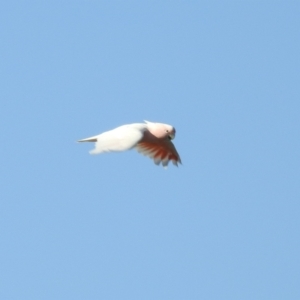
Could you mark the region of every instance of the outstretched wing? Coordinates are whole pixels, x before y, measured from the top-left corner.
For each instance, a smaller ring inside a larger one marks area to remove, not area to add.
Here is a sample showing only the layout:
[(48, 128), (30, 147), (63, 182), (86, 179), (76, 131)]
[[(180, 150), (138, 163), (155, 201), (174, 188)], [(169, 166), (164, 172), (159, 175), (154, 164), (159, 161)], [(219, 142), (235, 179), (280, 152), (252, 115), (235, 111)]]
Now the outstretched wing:
[(153, 139), (150, 141), (145, 141), (143, 138), (136, 146), (136, 148), (138, 152), (153, 159), (155, 164), (159, 165), (161, 162), (164, 167), (166, 167), (171, 160), (174, 165), (178, 166), (178, 163), (182, 163), (179, 155), (174, 145), (170, 140), (166, 139)]
[(89, 152), (92, 154), (97, 154), (105, 152), (120, 151), (125, 151), (130, 149), (134, 147), (141, 140), (143, 136), (144, 128), (140, 126), (134, 126), (135, 124), (125, 125), (117, 128), (110, 131), (105, 132), (97, 136), (96, 136), (82, 140), (80, 141), (90, 141), (95, 142), (95, 148)]

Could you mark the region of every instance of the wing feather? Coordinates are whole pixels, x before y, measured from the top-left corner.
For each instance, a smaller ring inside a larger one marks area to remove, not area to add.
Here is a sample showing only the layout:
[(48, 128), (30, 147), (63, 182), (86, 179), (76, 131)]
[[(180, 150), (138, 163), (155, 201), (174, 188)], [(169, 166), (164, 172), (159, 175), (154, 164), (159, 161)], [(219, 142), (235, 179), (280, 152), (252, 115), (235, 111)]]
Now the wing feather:
[(138, 152), (153, 159), (154, 163), (158, 165), (161, 163), (165, 168), (171, 160), (173, 164), (177, 166), (181, 161), (179, 154), (178, 154), (174, 145), (171, 141), (164, 139), (165, 140), (160, 139), (160, 140), (156, 139), (158, 140), (153, 140), (148, 142), (146, 141), (141, 140), (141, 141), (137, 143), (136, 148)]

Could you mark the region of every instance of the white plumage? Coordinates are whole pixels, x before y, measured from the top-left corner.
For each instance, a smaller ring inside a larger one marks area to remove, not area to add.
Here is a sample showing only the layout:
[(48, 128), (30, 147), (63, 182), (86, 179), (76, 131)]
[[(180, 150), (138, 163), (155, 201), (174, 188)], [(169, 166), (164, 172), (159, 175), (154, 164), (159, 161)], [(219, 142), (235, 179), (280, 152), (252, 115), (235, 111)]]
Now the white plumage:
[(134, 148), (139, 152), (153, 159), (156, 164), (160, 164), (162, 162), (163, 166), (167, 166), (169, 161), (172, 160), (173, 164), (177, 165), (177, 162), (181, 163), (180, 158), (171, 140), (175, 137), (175, 130), (173, 126), (165, 124), (145, 121), (147, 123), (137, 123), (121, 126), (114, 129), (95, 136), (80, 140), (77, 142), (95, 142), (95, 148), (89, 152), (92, 154), (97, 154), (114, 151), (114, 152), (125, 151)]

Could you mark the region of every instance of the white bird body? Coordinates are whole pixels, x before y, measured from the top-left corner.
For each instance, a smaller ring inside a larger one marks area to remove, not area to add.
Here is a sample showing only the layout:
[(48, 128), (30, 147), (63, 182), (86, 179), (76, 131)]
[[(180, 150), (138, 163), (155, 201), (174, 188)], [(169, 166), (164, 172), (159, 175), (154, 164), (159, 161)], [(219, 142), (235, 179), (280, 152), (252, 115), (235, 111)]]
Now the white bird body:
[(125, 151), (134, 148), (139, 152), (153, 159), (156, 164), (162, 163), (163, 166), (167, 166), (169, 161), (172, 161), (175, 166), (177, 162), (181, 163), (180, 158), (171, 140), (175, 137), (175, 129), (170, 125), (145, 121), (147, 123), (137, 123), (124, 125), (92, 137), (80, 140), (77, 142), (95, 142), (95, 148), (89, 152), (92, 154), (99, 154), (105, 152), (112, 152)]

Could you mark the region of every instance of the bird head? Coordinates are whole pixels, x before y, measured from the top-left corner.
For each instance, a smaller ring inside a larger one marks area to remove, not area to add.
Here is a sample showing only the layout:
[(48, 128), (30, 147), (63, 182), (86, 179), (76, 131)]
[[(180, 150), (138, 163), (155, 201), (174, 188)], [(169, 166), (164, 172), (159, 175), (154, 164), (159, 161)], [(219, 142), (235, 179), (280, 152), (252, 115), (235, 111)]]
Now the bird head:
[(176, 131), (174, 127), (170, 125), (161, 123), (153, 123), (146, 121), (145, 122), (147, 123), (149, 130), (152, 134), (158, 138), (167, 138), (170, 140), (174, 139), (175, 137)]

